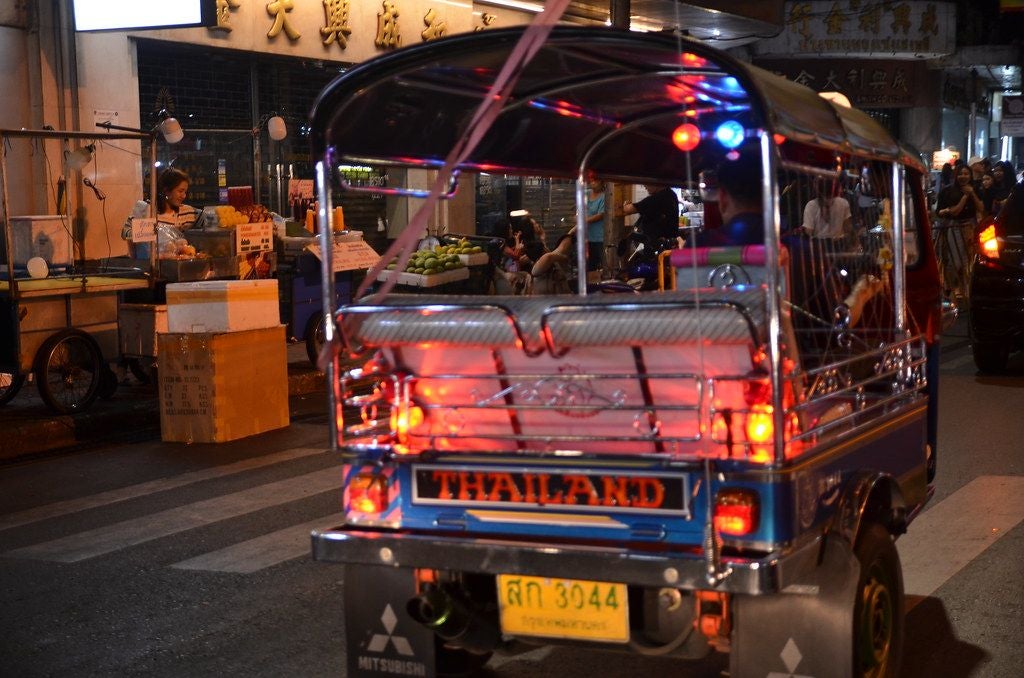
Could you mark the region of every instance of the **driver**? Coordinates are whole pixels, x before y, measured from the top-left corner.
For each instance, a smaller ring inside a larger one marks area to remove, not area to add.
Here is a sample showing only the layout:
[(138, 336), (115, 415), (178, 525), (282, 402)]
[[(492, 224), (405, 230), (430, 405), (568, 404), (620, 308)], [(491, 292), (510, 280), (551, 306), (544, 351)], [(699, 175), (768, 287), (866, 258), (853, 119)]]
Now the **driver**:
[(755, 153), (741, 155), (735, 160), (725, 160), (718, 165), (716, 172), (718, 183), (718, 207), (723, 222), (720, 227), (700, 232), (696, 239), (696, 246), (727, 246), (760, 245), (764, 243), (764, 227), (762, 199), (762, 177), (760, 159)]

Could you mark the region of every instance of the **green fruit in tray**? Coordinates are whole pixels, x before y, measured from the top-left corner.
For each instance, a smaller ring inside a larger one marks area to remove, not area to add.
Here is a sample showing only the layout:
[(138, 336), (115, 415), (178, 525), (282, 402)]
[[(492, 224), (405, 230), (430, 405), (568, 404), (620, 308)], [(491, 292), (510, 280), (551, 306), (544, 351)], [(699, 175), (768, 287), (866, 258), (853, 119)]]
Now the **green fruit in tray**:
[(390, 264), (388, 264), (386, 268), (388, 270), (395, 270), (397, 266), (396, 264), (392, 263)]

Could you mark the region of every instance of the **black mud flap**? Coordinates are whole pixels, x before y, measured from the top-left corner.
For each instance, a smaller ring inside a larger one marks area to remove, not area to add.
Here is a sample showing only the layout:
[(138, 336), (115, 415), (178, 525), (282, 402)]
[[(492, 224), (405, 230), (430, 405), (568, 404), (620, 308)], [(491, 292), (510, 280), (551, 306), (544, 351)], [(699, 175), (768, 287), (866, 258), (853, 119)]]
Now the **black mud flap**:
[(406, 611), (406, 603), (416, 594), (414, 574), (412, 569), (356, 565), (344, 565), (344, 607), (346, 634), (347, 677), (411, 676), (433, 678), (435, 674), (435, 644), (433, 632), (412, 619)]
[(852, 676), (855, 602), (860, 566), (848, 543), (837, 537), (829, 537), (819, 566), (803, 581), (780, 594), (755, 596), (736, 596), (733, 600), (733, 625), (730, 662), (731, 675), (741, 677), (794, 678), (846, 678)]

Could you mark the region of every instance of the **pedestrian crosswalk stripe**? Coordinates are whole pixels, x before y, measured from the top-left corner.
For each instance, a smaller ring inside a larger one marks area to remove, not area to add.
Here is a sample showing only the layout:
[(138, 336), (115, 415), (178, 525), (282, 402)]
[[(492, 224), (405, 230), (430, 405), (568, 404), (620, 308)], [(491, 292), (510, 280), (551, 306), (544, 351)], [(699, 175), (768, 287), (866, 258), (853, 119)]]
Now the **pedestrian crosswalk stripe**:
[(251, 573), (300, 557), (308, 557), (311, 552), (311, 531), (318, 528), (328, 528), (335, 527), (343, 522), (344, 514), (339, 513), (286, 528), (215, 551), (171, 565), (176, 568), (181, 569), (241, 573)]
[(327, 453), (324, 448), (292, 448), (283, 451), (224, 465), (154, 480), (83, 497), (61, 501), (21, 511), (0, 517), (0, 532), (27, 524), (124, 501), (199, 482), (231, 475), (309, 456)]
[(23, 558), (60, 562), (77, 562), (153, 540), (325, 492), (341, 489), (342, 475), (339, 468), (330, 468), (194, 503), (41, 543), (9, 551), (6, 555)]
[(1024, 519), (1024, 476), (979, 476), (940, 502), (923, 512), (911, 525), (907, 533), (896, 542), (903, 567), (905, 593), (909, 595), (925, 597), (929, 596), (996, 541)]

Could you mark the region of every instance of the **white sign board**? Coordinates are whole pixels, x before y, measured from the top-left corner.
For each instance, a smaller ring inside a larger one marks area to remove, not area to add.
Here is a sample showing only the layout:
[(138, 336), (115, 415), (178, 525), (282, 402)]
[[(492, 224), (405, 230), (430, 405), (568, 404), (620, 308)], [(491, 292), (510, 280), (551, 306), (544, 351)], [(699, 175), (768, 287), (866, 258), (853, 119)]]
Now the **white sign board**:
[(1024, 117), (1004, 117), (1000, 124), (1000, 134), (1003, 136), (1024, 136)]
[[(367, 269), (379, 261), (380, 255), (363, 240), (352, 240), (354, 241), (334, 242), (332, 256), (332, 267), (334, 272), (362, 269)], [(307, 247), (319, 260), (321, 256), (319, 244), (314, 244)]]
[(156, 242), (156, 224), (157, 220), (154, 218), (131, 218), (131, 239), (133, 243)]
[(312, 200), (314, 195), (314, 190), (315, 186), (313, 180), (289, 179), (288, 184), (288, 194), (290, 199), (303, 199)]
[(242, 254), (252, 252), (258, 252), (273, 249), (273, 222), (256, 222), (255, 223), (237, 224), (236, 229), (236, 254)]
[(117, 110), (103, 109), (93, 109), (93, 114), (94, 122), (97, 126), (102, 123), (111, 123), (116, 125), (121, 124), (119, 117), (119, 113)]

